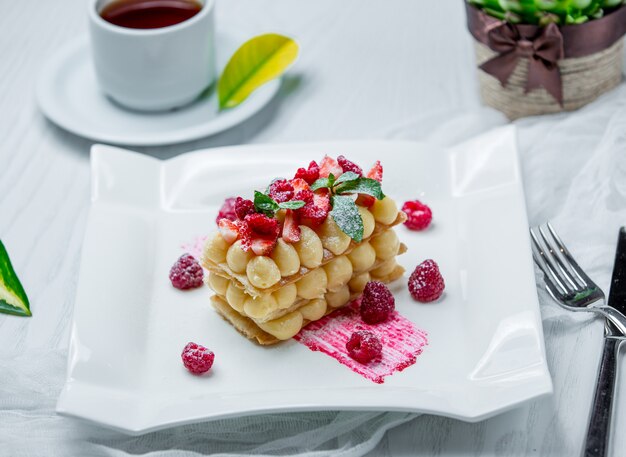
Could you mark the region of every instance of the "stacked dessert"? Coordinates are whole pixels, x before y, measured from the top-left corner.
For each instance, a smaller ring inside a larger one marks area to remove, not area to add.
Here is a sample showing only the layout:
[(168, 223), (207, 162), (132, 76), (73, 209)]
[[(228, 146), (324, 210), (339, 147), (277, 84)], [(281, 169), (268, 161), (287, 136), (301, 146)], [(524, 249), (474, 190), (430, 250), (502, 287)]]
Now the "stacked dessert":
[(264, 192), (255, 191), (254, 200), (232, 199), (232, 211), (228, 211), (218, 221), (219, 230), (208, 239), (204, 247), (201, 263), (209, 272), (205, 280), (215, 293), (211, 303), (220, 314), (245, 336), (262, 344), (273, 344), (293, 337), (308, 323), (317, 320), (358, 297), (369, 281), (375, 280), (388, 283), (401, 277), (404, 269), (396, 263), (396, 256), (407, 251), (392, 228), (407, 219), (391, 198), (385, 196), (381, 190), (382, 167), (378, 161), (367, 174), (360, 167), (341, 156), (336, 159), (327, 156), (318, 164), (312, 161), (307, 168), (299, 168), (293, 179), (275, 179)]

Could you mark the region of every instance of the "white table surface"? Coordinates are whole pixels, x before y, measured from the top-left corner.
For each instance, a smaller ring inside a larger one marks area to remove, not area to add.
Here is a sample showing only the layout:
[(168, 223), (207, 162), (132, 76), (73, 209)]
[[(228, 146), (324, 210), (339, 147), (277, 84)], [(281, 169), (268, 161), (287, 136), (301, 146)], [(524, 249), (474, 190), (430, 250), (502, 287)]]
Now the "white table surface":
[[(178, 145), (135, 149), (164, 159), (199, 148), (234, 144), (352, 139), (427, 139), (447, 145), (506, 122), (500, 114), (479, 106), (470, 37), (465, 30), (462, 0), (396, 0), (392, 2), (349, 0), (290, 1), (286, 0), (218, 0), (219, 25), (237, 24), (251, 34), (272, 30), (296, 36), (301, 44), (301, 58), (283, 86), (280, 96), (258, 115), (242, 125), (214, 137)], [(90, 191), (88, 150), (92, 142), (65, 132), (46, 120), (35, 105), (34, 86), (42, 61), (69, 40), (78, 39), (86, 33), (85, 0), (2, 0), (0, 11), (0, 236), (12, 254), (13, 261), (31, 298), (34, 318), (23, 319), (0, 315), (0, 357), (11, 357), (25, 351), (66, 349)], [(525, 120), (518, 123), (522, 164), (531, 224), (554, 218), (583, 263), (603, 287), (608, 286), (618, 223), (626, 224), (626, 140), (626, 91), (623, 87), (580, 113)], [(388, 432), (371, 455), (396, 457), (419, 455), (466, 456), (578, 456), (586, 424), (601, 346), (602, 323), (594, 319), (574, 319), (555, 308), (540, 292), (548, 357), (556, 394), (476, 425), (424, 415)], [(626, 394), (617, 403), (616, 429), (626, 428)], [(617, 455), (626, 455), (626, 437), (621, 435), (614, 442)], [(0, 412), (3, 404), (3, 382), (11, 382), (0, 373)], [(577, 192), (584, 178), (588, 192), (581, 197)], [(605, 189), (594, 198), (595, 189)]]

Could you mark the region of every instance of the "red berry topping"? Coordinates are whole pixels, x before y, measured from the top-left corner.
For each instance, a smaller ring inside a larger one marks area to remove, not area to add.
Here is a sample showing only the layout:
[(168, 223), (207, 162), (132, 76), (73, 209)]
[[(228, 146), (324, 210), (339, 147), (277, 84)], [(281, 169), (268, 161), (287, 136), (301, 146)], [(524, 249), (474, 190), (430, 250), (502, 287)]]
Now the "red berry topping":
[(373, 179), (379, 182), (382, 182), (383, 176), (383, 168), (380, 162), (381, 161), (376, 161), (372, 168), (367, 173), (366, 177), (369, 178)]
[(303, 190), (310, 190), (310, 186), (309, 185), (304, 179), (300, 178), (295, 178), (291, 180), (291, 183), (296, 193)]
[(279, 230), (278, 221), (263, 214), (257, 213), (256, 213), (245, 216), (245, 221), (251, 230), (253, 239), (257, 236), (265, 236), (276, 239), (279, 235)]
[(169, 277), (171, 282), (174, 287), (182, 290), (200, 287), (203, 283), (203, 270), (201, 266), (195, 258), (189, 254), (183, 254), (170, 269)]
[(254, 203), (250, 200), (241, 198), (242, 197), (237, 197), (234, 204), (234, 209), (237, 219), (243, 220), (247, 214), (253, 214), (255, 211), (254, 207)]
[(347, 172), (354, 172), (360, 176), (364, 175), (362, 170), (359, 166), (345, 158), (343, 155), (339, 155), (341, 156), (338, 156), (337, 161), (339, 165), (342, 169), (344, 173)]
[(367, 283), (363, 293), (360, 308), (361, 319), (368, 324), (378, 324), (386, 321), (395, 308), (395, 300), (388, 288), (384, 283), (377, 281), (371, 281)]
[(216, 218), (216, 223), (219, 223), (220, 219), (226, 218), (227, 219), (233, 221), (237, 219), (237, 216), (235, 212), (235, 203), (236, 199), (233, 197), (231, 197), (226, 199), (220, 209)]
[(378, 337), (373, 332), (362, 330), (353, 333), (346, 344), (346, 348), (350, 357), (359, 362), (365, 364), (373, 360), (381, 357), (382, 353), (382, 344)]
[(332, 173), (336, 178), (343, 173), (343, 169), (335, 159), (325, 155), (320, 164), (320, 168), (319, 175), (320, 178), (324, 178), (328, 177)]
[(319, 177), (320, 168), (315, 161), (311, 161), (307, 169), (303, 168), (299, 168), (295, 174), (294, 179), (302, 179), (309, 184), (313, 184)]
[(402, 209), (407, 215), (407, 221), (403, 224), (412, 230), (424, 230), (429, 226), (432, 220), (432, 212), (429, 207), (418, 200), (404, 202)]
[(295, 243), (300, 240), (301, 232), (299, 226), (297, 214), (292, 210), (287, 210), (286, 213), (283, 225), (282, 237), (286, 242), (291, 243)]
[[(275, 219), (259, 213), (255, 213), (246, 216), (244, 223), (248, 227), (250, 235), (250, 247), (256, 255), (269, 255), (275, 247), (280, 232), (280, 228), (277, 220)], [(248, 250), (246, 245), (245, 250)]]
[(214, 353), (205, 347), (192, 342), (189, 342), (182, 351), (181, 357), (184, 365), (189, 371), (195, 374), (201, 374), (207, 372), (212, 367), (215, 357)]
[(282, 203), (288, 201), (292, 199), (294, 195), (294, 188), (290, 181), (283, 179), (273, 181), (269, 187), (269, 191), (268, 194), (272, 199), (278, 203)]
[(437, 264), (434, 260), (428, 259), (417, 266), (411, 275), (408, 282), (409, 291), (414, 299), (421, 302), (430, 302), (438, 299), (442, 294), (445, 288), (444, 280), (440, 272)]
[(295, 199), (304, 201), (305, 205), (297, 210), (296, 211), (301, 223), (312, 228), (315, 228), (322, 224), (327, 217), (330, 209), (330, 206), (328, 196), (323, 194), (315, 194), (309, 190), (303, 190), (296, 193)]
[(218, 221), (218, 228), (220, 233), (225, 241), (229, 244), (231, 244), (235, 242), (239, 236), (240, 226), (239, 221), (234, 222), (228, 219), (224, 218)]

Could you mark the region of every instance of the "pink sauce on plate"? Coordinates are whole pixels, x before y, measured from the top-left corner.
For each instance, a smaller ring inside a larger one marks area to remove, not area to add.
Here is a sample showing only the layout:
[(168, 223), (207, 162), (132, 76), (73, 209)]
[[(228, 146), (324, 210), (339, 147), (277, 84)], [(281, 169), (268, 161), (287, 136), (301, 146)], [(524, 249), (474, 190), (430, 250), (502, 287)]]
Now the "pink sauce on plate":
[[(382, 384), (385, 378), (414, 364), (424, 348), (428, 343), (427, 333), (417, 327), (410, 321), (394, 311), (388, 321), (375, 325), (368, 325), (361, 320), (359, 312), (359, 301), (357, 300), (351, 304), (317, 321), (311, 323), (301, 330), (294, 338), (312, 350), (323, 352), (362, 376), (378, 384)], [(380, 339), (383, 347), (381, 361), (361, 364), (350, 357), (346, 349), (346, 344), (352, 333), (359, 330), (368, 330), (376, 334)]]

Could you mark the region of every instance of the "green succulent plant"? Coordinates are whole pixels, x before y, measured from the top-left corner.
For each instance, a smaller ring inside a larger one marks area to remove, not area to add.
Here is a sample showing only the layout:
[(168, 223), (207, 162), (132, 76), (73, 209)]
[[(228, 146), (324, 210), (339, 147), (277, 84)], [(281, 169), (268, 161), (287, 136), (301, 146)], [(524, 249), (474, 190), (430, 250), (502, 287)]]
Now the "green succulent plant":
[(621, 5), (626, 4), (626, 0), (466, 0), (490, 15), (514, 23), (546, 25), (552, 22), (558, 24), (580, 24), (595, 19), (601, 18), (608, 11)]

